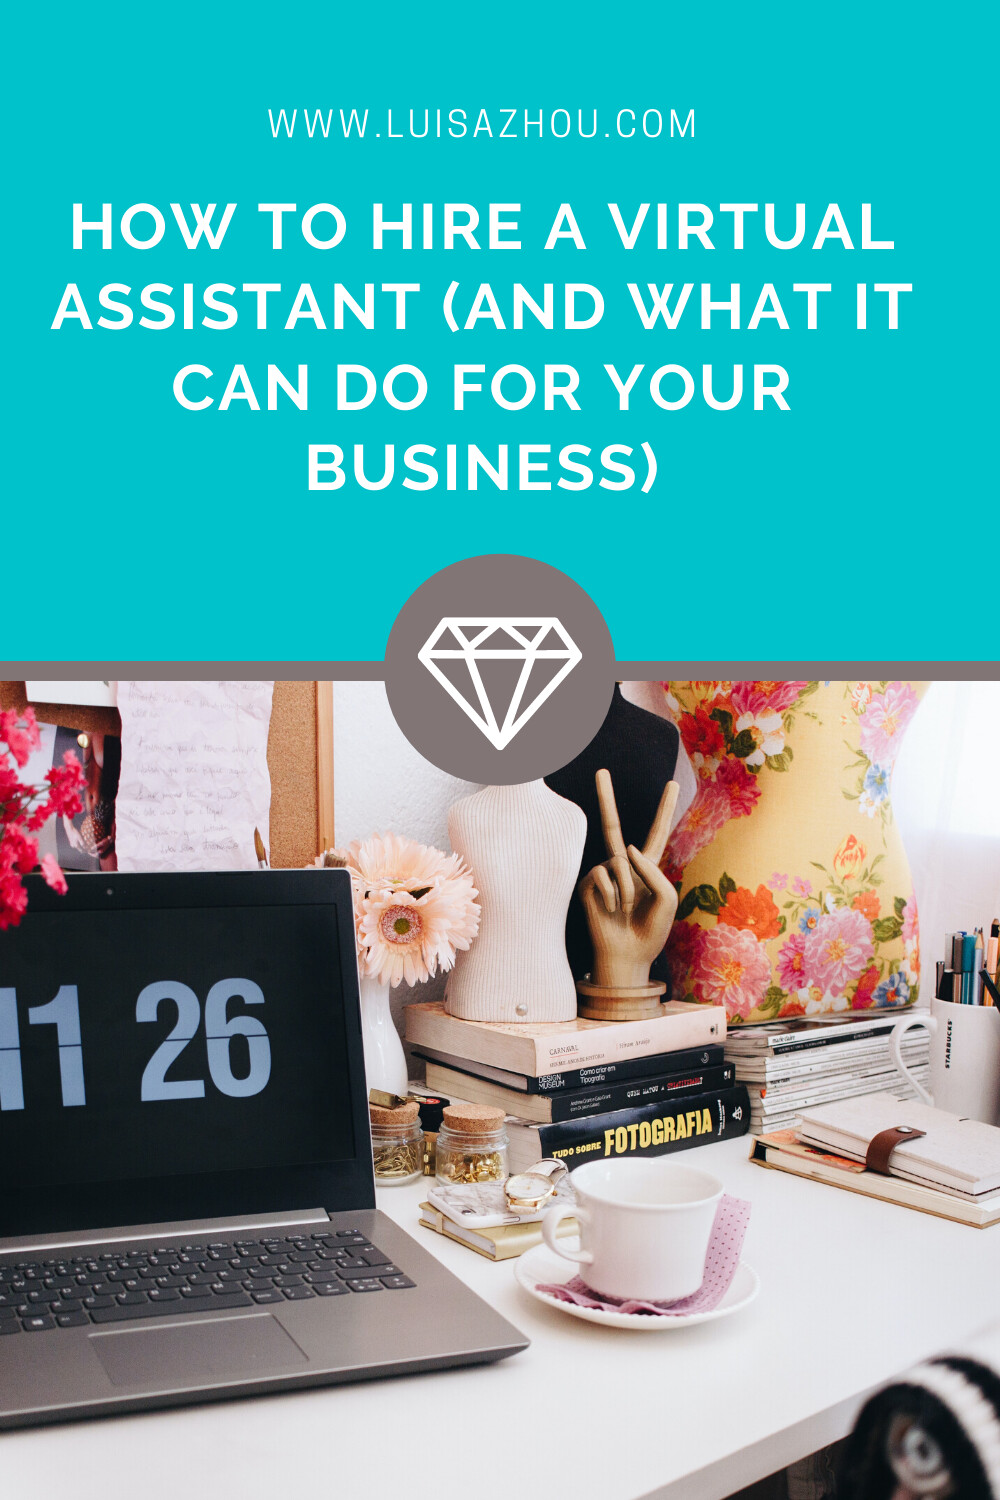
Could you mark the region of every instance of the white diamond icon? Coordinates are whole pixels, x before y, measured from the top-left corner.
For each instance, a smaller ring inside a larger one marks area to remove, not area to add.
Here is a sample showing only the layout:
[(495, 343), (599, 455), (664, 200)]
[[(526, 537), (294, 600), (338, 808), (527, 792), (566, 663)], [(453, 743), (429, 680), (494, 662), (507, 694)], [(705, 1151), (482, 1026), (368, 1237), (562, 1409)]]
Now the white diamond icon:
[(553, 617), (448, 617), (441, 619), (417, 655), (419, 660), (498, 751), (504, 749), (582, 660), (582, 654), (559, 620)]

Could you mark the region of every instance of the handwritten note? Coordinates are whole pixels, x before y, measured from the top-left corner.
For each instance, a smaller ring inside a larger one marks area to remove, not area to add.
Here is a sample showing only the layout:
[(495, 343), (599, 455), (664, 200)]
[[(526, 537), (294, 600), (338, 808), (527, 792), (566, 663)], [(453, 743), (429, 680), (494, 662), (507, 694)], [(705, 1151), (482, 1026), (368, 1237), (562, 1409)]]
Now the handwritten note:
[(122, 769), (116, 807), (116, 841), (119, 871), (143, 871), (252, 869), (257, 867), (253, 836), (255, 826), (269, 848), (270, 781), (266, 756), (273, 682), (118, 682), (117, 700), (122, 722)]

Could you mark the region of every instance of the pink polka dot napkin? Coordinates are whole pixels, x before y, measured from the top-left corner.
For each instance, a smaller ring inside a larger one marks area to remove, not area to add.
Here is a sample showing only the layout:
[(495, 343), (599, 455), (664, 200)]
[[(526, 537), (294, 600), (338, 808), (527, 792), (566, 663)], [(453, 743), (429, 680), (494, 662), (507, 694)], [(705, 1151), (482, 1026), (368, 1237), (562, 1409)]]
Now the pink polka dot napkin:
[(708, 1248), (702, 1285), (696, 1292), (670, 1303), (604, 1297), (591, 1290), (579, 1275), (564, 1284), (541, 1284), (538, 1290), (557, 1299), (590, 1309), (659, 1316), (684, 1316), (712, 1311), (719, 1306), (730, 1286), (738, 1268), (751, 1210), (750, 1202), (724, 1194), (718, 1206)]

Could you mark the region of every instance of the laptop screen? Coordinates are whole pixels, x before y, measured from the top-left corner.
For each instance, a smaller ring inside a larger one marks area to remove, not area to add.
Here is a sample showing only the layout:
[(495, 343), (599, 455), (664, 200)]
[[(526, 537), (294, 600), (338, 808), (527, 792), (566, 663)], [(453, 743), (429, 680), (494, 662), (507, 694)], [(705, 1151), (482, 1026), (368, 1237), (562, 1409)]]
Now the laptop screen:
[[(347, 1179), (368, 1151), (367, 1133), (359, 1129), (358, 1102), (364, 1100), (363, 1065), (358, 1079), (358, 1007), (349, 886), (341, 871), (182, 876), (83, 876), (71, 879), (69, 896), (55, 899), (35, 885), (21, 926), (0, 935), (0, 1233), (25, 1233), (62, 1218), (58, 1205), (100, 1201), (105, 1211), (85, 1227), (308, 1206), (356, 1206), (299, 1199), (307, 1181)], [(35, 1210), (9, 1223), (12, 1196)]]

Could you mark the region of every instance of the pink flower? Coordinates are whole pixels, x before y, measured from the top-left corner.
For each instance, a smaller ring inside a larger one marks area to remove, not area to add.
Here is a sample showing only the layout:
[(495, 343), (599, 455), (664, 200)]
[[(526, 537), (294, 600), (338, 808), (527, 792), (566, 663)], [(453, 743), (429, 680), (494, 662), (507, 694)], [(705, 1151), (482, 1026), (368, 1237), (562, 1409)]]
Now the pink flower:
[[(72, 816), (82, 809), (81, 791), (87, 782), (82, 767), (73, 752), (65, 752), (63, 766), (50, 768), (42, 784), (23, 783), (10, 761), (23, 768), (32, 751), (40, 747), (40, 735), (33, 710), (28, 708), (22, 717), (13, 711), (0, 711), (0, 930), (19, 924), (28, 901), (21, 877), (33, 870), (38, 862), (38, 842), (33, 836), (54, 813), (63, 812)], [(42, 863), (42, 872), (49, 885), (64, 895), (68, 887), (55, 857), (47, 856)]]
[(780, 872), (774, 872), (767, 882), (768, 887), (775, 892), (780, 892), (786, 889), (788, 882), (788, 875)]
[(811, 893), (813, 888), (811, 880), (796, 877), (792, 885), (792, 892), (794, 896), (801, 897), (808, 897)]
[[(18, 775), (9, 762), (6, 753), (0, 753), (0, 805), (5, 806), (12, 800), (16, 792), (19, 796), (22, 789)], [(11, 820), (4, 818), (5, 822)]]
[(48, 885), (60, 894), (66, 894), (68, 888), (66, 878), (55, 857), (51, 854), (46, 854), (41, 861), (41, 871)]
[(781, 986), (792, 993), (806, 986), (804, 958), (805, 934), (795, 932), (783, 945), (777, 957), (777, 976)]
[(918, 705), (916, 693), (908, 683), (894, 682), (888, 685), (884, 693), (873, 696), (860, 720), (860, 741), (862, 750), (869, 760), (881, 766), (889, 767), (894, 763), (904, 732)]
[(919, 937), (918, 916), (915, 893), (910, 896), (904, 907), (902, 923), (902, 937), (905, 944), (917, 943)]
[(27, 906), (27, 894), (18, 876), (11, 873), (6, 873), (0, 870), (0, 931), (18, 925)]
[(332, 851), (352, 876), (360, 972), (396, 987), (402, 982), (412, 985), (453, 967), (457, 951), (467, 951), (479, 928), (480, 908), (471, 870), (457, 857), (390, 832), (353, 843), (344, 851)]
[(680, 921), (675, 923), (671, 931), (666, 948), (666, 957), (671, 979), (671, 992), (674, 999), (679, 999), (691, 993), (693, 972), (697, 964), (705, 938), (705, 930), (695, 922)]
[(82, 810), (83, 804), (80, 793), (86, 784), (86, 776), (78, 759), (72, 751), (66, 751), (63, 756), (64, 766), (52, 768), (46, 772), (46, 779), (50, 784), (49, 800), (45, 805), (47, 818), (53, 813), (73, 817)]
[(861, 974), (874, 952), (872, 925), (861, 912), (851, 909), (837, 909), (821, 916), (814, 929), (805, 937), (803, 955), (807, 983), (835, 996), (842, 994), (849, 983)]
[(743, 761), (731, 755), (718, 768), (715, 780), (717, 786), (724, 790), (729, 800), (729, 813), (730, 817), (750, 815), (761, 796), (761, 789), (756, 775), (747, 769)]
[(27, 762), (33, 749), (37, 749), (40, 744), (40, 734), (33, 709), (28, 707), (21, 716), (14, 710), (0, 711), (0, 741), (5, 741), (17, 765), (22, 768)]
[(732, 704), (737, 716), (747, 713), (754, 715), (769, 710), (780, 714), (792, 706), (809, 683), (802, 681), (743, 681), (733, 683), (731, 695)]
[(0, 845), (0, 872), (22, 874), (28, 873), (34, 869), (38, 858), (38, 848), (36, 840), (26, 835), (21, 824), (10, 824), (5, 828)]
[(715, 783), (700, 782), (695, 799), (671, 836), (669, 847), (669, 859), (672, 867), (683, 870), (700, 851), (708, 846), (730, 817), (730, 801), (725, 792)]
[(746, 929), (720, 926), (706, 932), (694, 977), (694, 997), (703, 1003), (725, 1005), (727, 1016), (745, 1018), (762, 1002), (771, 980), (771, 967), (764, 946)]

